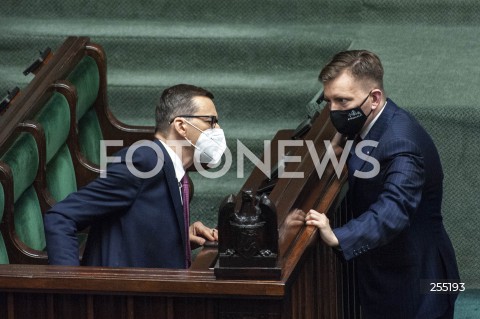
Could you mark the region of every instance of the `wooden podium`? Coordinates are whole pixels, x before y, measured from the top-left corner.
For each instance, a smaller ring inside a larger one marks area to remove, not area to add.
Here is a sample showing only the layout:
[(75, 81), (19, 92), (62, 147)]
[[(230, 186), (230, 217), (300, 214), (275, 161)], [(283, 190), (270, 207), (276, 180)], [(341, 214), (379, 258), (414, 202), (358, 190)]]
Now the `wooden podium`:
[[(316, 227), (304, 226), (304, 213), (312, 208), (327, 213), (334, 225), (343, 224), (348, 217), (348, 206), (344, 200), (346, 189), (346, 168), (338, 178), (330, 163), (320, 177), (305, 141), (312, 141), (318, 158), (322, 159), (326, 151), (324, 140), (331, 140), (335, 131), (329, 120), (327, 109), (315, 115), (300, 133), (289, 130), (280, 130), (272, 141), (270, 150), (273, 165), (280, 168), (268, 176), (256, 167), (238, 193), (227, 198), (220, 208), (219, 223), (220, 242), (218, 246), (206, 246), (198, 255), (189, 270), (123, 268), (69, 267), (38, 265), (0, 265), (0, 318), (73, 318), (173, 318), (258, 319), (359, 318), (359, 306), (356, 298), (353, 265), (344, 263), (332, 250), (321, 243)], [(301, 160), (275, 163), (282, 141), (304, 141), (285, 149), (288, 156), (297, 156)], [(281, 178), (281, 170), (288, 172), (302, 172), (304, 178)], [(259, 239), (254, 246), (257, 250), (240, 249), (242, 244), (253, 238)], [(242, 231), (247, 233), (246, 240), (234, 242)], [(231, 225), (244, 227), (237, 233), (232, 233)], [(244, 259), (233, 259), (240, 252)], [(248, 222), (235, 223), (234, 218)]]

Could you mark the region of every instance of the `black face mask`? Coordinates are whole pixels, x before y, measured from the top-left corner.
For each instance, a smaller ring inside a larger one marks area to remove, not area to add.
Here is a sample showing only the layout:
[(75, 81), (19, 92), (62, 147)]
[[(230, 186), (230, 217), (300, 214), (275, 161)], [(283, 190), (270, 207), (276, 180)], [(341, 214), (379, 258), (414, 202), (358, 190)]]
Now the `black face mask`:
[(332, 123), (339, 133), (351, 136), (358, 134), (364, 125), (368, 117), (372, 111), (367, 115), (362, 111), (361, 107), (366, 101), (370, 95), (371, 91), (363, 102), (357, 107), (352, 109), (346, 110), (338, 110), (330, 111), (330, 118)]

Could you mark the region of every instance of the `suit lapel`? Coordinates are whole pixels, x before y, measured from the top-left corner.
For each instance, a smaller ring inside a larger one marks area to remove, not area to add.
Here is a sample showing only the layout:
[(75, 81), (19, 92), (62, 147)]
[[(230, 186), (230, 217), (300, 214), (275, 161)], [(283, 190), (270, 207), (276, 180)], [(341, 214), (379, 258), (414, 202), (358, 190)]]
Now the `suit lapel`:
[(185, 240), (186, 236), (185, 231), (185, 223), (184, 219), (183, 208), (180, 195), (179, 187), (179, 183), (176, 176), (172, 161), (163, 145), (159, 140), (155, 140), (155, 142), (161, 149), (163, 153), (164, 160), (164, 164), (163, 168), (165, 175), (169, 191), (174, 207), (177, 219), (179, 230), (182, 236), (182, 240), (185, 247)]

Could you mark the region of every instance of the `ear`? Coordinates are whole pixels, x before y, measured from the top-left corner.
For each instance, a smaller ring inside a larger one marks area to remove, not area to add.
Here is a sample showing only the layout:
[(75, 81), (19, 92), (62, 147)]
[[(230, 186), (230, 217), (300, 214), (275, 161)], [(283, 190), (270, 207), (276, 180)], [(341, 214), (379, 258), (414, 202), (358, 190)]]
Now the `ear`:
[(379, 89), (375, 89), (371, 91), (372, 101), (372, 109), (375, 110), (378, 106), (379, 108), (383, 97), (383, 92)]
[(173, 127), (177, 134), (181, 136), (182, 137), (186, 137), (186, 123), (180, 118), (175, 118), (172, 124), (173, 124)]

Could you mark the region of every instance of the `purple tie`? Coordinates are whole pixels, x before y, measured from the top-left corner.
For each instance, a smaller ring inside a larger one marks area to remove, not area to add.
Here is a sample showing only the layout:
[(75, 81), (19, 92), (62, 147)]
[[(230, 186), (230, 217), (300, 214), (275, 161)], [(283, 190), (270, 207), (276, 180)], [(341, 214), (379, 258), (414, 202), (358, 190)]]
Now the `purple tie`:
[(183, 208), (185, 224), (186, 244), (185, 250), (186, 254), (186, 268), (189, 268), (191, 263), (191, 253), (189, 239), (189, 202), (190, 198), (189, 189), (189, 183), (188, 176), (189, 175), (185, 174), (181, 181), (182, 188), (182, 192)]

